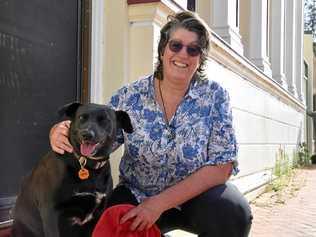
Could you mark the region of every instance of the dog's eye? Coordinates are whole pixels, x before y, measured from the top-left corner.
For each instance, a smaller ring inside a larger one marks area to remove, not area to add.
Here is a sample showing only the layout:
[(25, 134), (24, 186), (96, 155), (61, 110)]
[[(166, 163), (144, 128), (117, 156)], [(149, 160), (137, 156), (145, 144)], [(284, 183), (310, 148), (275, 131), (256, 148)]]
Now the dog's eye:
[(79, 116), (79, 121), (82, 122), (86, 121), (88, 119), (88, 115), (84, 114), (83, 114)]

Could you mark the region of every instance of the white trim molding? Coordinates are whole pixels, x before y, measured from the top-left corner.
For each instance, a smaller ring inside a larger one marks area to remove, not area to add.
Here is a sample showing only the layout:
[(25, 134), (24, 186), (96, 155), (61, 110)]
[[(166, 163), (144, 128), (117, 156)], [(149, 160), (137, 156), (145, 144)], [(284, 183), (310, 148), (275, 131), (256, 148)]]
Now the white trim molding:
[(210, 26), (212, 30), (213, 30), (221, 37), (235, 50), (240, 54), (243, 55), (243, 46), (241, 42), (241, 36), (239, 33), (238, 19), (239, 15), (237, 11), (238, 10), (238, 0), (230, 1), (232, 0), (212, 0), (212, 5), (210, 10), (212, 11), (211, 16)]
[(287, 84), (284, 72), (284, 50), (285, 46), (284, 43), (285, 23), (284, 19), (285, 15), (284, 0), (279, 0), (277, 1), (271, 1), (271, 40), (270, 44), (271, 48), (270, 53), (271, 57), (272, 77), (283, 87), (287, 90)]
[(296, 63), (295, 56), (295, 44), (296, 46), (295, 37), (295, 27), (296, 23), (295, 10), (295, 0), (286, 0), (285, 3), (285, 39), (286, 37), (285, 46), (285, 52), (284, 50), (285, 56), (284, 55), (285, 61), (285, 73), (287, 81), (288, 87), (288, 91), (297, 98), (297, 92), (295, 82), (296, 69), (295, 67)]
[(249, 45), (248, 58), (269, 77), (272, 77), (271, 67), (267, 53), (268, 51), (268, 36), (267, 38), (268, 30), (268, 16), (267, 18), (268, 10), (268, 2), (265, 0), (250, 0), (250, 17), (249, 22), (250, 26), (249, 39)]
[(295, 46), (295, 58), (297, 59), (296, 66), (297, 66), (296, 73), (296, 77), (295, 84), (296, 82), (297, 93), (298, 99), (305, 103), (305, 100), (303, 90), (303, 81), (304, 77), (303, 72), (303, 27), (304, 29), (303, 23), (304, 25), (303, 18), (303, 7), (304, 1), (302, 0), (297, 0), (296, 2), (295, 0), (296, 19), (297, 21), (295, 25), (296, 29), (295, 30), (296, 43)]
[(92, 22), (91, 45), (91, 67), (90, 98), (91, 102), (96, 103), (103, 103), (103, 82), (102, 78), (103, 73), (102, 71), (103, 67), (104, 51), (104, 29), (103, 31), (104, 23), (104, 0), (93, 0), (92, 3)]

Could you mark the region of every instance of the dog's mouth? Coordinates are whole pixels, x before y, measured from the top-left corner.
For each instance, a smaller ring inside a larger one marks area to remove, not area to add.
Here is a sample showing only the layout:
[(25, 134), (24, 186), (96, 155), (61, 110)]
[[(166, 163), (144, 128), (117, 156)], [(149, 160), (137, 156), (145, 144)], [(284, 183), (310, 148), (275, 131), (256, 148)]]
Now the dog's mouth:
[(88, 157), (92, 157), (93, 156), (97, 153), (98, 149), (101, 145), (101, 143), (100, 142), (96, 143), (84, 141), (82, 141), (80, 145), (80, 151), (81, 155)]

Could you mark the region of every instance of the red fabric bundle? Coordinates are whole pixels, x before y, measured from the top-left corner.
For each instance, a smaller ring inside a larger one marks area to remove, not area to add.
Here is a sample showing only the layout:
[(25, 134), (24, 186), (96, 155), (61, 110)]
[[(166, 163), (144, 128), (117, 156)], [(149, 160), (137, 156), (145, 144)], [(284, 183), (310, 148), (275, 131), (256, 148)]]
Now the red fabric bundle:
[(150, 228), (142, 231), (129, 231), (129, 227), (133, 220), (130, 220), (122, 224), (119, 223), (124, 214), (135, 206), (128, 204), (119, 204), (121, 205), (116, 205), (109, 208), (103, 213), (98, 222), (93, 232), (92, 237), (161, 237), (160, 231), (156, 225), (154, 225)]

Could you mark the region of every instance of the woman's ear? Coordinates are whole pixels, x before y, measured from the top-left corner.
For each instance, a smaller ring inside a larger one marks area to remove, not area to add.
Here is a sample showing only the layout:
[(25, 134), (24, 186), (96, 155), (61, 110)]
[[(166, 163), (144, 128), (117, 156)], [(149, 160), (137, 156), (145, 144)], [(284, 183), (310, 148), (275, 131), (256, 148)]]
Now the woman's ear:
[(161, 52), (160, 56), (159, 57), (162, 62), (163, 60), (164, 52)]

